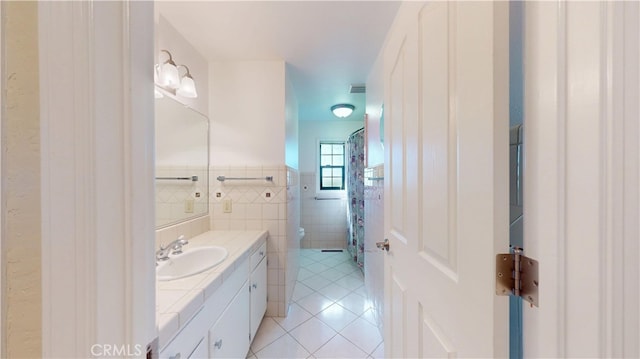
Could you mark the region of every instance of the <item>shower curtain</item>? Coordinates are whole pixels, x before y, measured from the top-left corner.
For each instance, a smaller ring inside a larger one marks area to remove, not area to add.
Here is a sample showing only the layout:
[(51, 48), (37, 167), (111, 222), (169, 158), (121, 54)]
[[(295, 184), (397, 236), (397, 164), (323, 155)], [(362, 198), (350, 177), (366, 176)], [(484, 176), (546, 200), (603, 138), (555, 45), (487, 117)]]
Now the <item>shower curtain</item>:
[(348, 226), (349, 230), (347, 248), (351, 256), (361, 269), (364, 267), (364, 129), (360, 129), (351, 134), (347, 141), (347, 171), (346, 175), (348, 202), (347, 210), (348, 218)]

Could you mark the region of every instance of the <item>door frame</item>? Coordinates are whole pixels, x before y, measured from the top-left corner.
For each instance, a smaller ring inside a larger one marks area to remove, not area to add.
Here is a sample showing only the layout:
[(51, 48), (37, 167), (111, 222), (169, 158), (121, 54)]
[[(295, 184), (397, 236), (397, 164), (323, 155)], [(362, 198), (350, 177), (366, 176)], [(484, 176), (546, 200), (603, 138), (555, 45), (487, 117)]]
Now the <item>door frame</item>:
[(640, 5), (634, 2), (532, 2), (525, 4), (525, 128), (524, 246), (526, 255), (539, 260), (540, 268), (539, 308), (524, 307), (524, 355), (534, 357), (640, 357), (640, 267), (637, 259), (639, 255), (640, 192), (639, 118), (640, 48)]
[(106, 345), (112, 345), (141, 357), (145, 355), (146, 346), (156, 337), (154, 249), (155, 227), (154, 223), (153, 62), (154, 27), (153, 3), (133, 1), (111, 2), (39, 2), (38, 7), (41, 112), (42, 226), (42, 344), (44, 357), (89, 357), (99, 355), (110, 356)]

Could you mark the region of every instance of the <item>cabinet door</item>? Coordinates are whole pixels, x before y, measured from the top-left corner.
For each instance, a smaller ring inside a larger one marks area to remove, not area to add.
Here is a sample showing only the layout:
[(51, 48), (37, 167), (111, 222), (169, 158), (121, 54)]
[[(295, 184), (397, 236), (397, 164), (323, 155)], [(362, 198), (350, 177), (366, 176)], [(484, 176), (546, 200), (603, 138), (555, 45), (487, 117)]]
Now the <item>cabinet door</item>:
[(251, 307), (250, 311), (251, 327), (251, 338), (254, 338), (257, 330), (261, 322), (266, 311), (267, 303), (267, 268), (266, 261), (264, 257), (251, 274), (250, 282), (251, 284)]
[(248, 309), (250, 305), (250, 294), (246, 283), (234, 298), (213, 327), (209, 331), (209, 356), (212, 358), (245, 358), (249, 349), (250, 341), (249, 337), (250, 329)]
[(208, 347), (207, 345), (208, 341), (203, 338), (202, 339), (196, 348), (190, 355), (187, 359), (203, 359), (208, 358)]

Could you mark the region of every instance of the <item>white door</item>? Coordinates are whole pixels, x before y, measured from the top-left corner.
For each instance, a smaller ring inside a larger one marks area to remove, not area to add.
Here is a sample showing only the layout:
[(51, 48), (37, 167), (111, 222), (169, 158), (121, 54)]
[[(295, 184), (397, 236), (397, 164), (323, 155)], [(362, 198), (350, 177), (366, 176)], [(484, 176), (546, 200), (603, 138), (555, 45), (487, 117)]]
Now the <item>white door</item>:
[(508, 249), (508, 4), (504, 2), (434, 2), (429, 4), (410, 2), (402, 4), (384, 48), (385, 113), (385, 230), (390, 246), (385, 262), (385, 357), (505, 357), (508, 351), (508, 299), (495, 296), (495, 254)]
[(525, 130), (524, 147), (524, 250), (527, 255), (539, 260), (539, 308), (525, 306), (523, 313), (524, 357), (640, 357), (640, 289), (639, 246), (640, 200), (639, 112), (640, 96), (640, 4), (636, 2), (525, 2), (524, 37)]

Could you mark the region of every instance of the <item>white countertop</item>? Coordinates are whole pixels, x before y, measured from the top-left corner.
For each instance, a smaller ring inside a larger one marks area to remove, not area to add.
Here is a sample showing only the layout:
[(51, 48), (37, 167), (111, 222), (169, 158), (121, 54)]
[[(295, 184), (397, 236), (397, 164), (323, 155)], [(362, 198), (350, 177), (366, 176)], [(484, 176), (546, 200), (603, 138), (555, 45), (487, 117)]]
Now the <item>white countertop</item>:
[(267, 231), (210, 231), (189, 239), (189, 244), (185, 246), (185, 251), (192, 248), (215, 245), (226, 248), (229, 256), (220, 264), (204, 272), (185, 278), (168, 281), (157, 281), (156, 304), (157, 321), (159, 337), (159, 348), (164, 347), (197, 312), (206, 300), (210, 298), (221, 285), (225, 279), (231, 275), (239, 264), (262, 245), (267, 238)]

